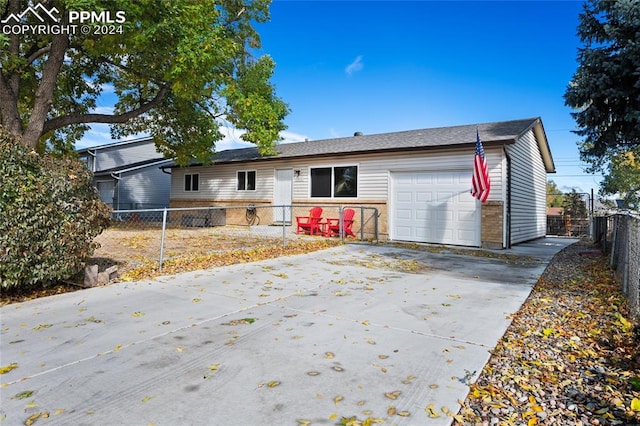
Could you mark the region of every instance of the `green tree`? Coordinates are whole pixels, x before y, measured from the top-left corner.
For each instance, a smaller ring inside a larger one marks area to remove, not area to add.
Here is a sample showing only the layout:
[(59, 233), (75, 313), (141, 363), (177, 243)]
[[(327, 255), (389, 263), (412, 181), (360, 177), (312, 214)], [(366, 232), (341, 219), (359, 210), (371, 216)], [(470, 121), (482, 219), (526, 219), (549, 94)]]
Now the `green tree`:
[(564, 214), (572, 217), (573, 218), (584, 218), (588, 216), (586, 204), (581, 194), (572, 189), (572, 191), (565, 195), (563, 204)]
[(564, 199), (564, 195), (557, 186), (557, 184), (552, 180), (548, 180), (546, 185), (547, 201), (547, 207), (561, 207)]
[(638, 72), (640, 68), (640, 6), (637, 0), (587, 0), (581, 13), (577, 32), (584, 45), (578, 52), (578, 67), (564, 94), (565, 104), (577, 110), (572, 114), (577, 124), (576, 134), (583, 138), (579, 143), (582, 159), (590, 164), (589, 171), (603, 170), (609, 160), (619, 153), (640, 145), (640, 88)]
[(608, 195), (619, 194), (626, 204), (636, 209), (640, 208), (640, 148), (635, 148), (614, 156), (609, 164), (609, 171), (603, 181), (600, 191), (601, 195)]
[[(257, 145), (262, 155), (272, 154), (280, 132), (287, 127), (282, 122), (289, 111), (287, 105), (277, 96), (270, 81), (275, 65), (269, 56), (254, 57), (261, 42), (253, 25), (269, 21), (269, 0), (171, 0), (44, 0), (37, 3), (26, 0), (0, 0), (0, 15), (3, 20), (22, 15), (22, 23), (41, 24), (32, 13), (23, 13), (29, 6), (40, 5), (57, 14), (60, 23), (48, 22), (50, 26), (67, 27), (77, 23), (69, 11), (99, 12), (115, 21), (112, 34), (101, 34), (111, 27), (88, 21), (89, 30), (85, 35), (78, 24), (74, 34), (33, 34), (25, 32), (0, 36), (0, 124), (10, 133), (19, 137), (23, 144), (41, 152), (47, 147), (67, 153), (92, 123), (108, 123), (114, 138), (145, 132), (152, 135), (160, 151), (184, 165), (193, 158), (203, 162), (209, 161), (216, 144), (223, 136), (218, 127), (226, 122), (246, 131), (241, 138)], [(99, 95), (111, 90), (117, 98), (113, 112), (96, 110)]]

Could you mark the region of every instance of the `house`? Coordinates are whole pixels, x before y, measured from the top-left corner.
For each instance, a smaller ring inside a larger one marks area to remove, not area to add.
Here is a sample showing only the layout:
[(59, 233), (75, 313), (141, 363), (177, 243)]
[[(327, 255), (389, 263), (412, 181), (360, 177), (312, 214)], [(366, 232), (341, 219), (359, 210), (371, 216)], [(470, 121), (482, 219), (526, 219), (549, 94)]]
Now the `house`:
[(119, 210), (153, 208), (160, 208), (169, 206), (170, 185), (171, 179), (169, 173), (159, 167), (169, 164), (171, 160), (166, 159), (156, 149), (154, 141), (150, 138), (123, 141), (81, 149), (77, 151), (79, 157), (94, 174), (94, 184), (98, 191), (103, 202), (111, 205), (114, 210)]
[(564, 207), (548, 207), (547, 210), (547, 216), (563, 216)]
[[(250, 148), (221, 151), (215, 155), (210, 165), (172, 166), (170, 207), (217, 206), (237, 206), (249, 203), (279, 205), (369, 206), (377, 208), (379, 215), (378, 229), (380, 237), (391, 240), (502, 248), (544, 236), (546, 232), (546, 174), (556, 172), (541, 118), (528, 119), (367, 135), (358, 132), (349, 137), (277, 145), (275, 156), (261, 157), (256, 148)], [(486, 203), (481, 203), (470, 195), (473, 158), (475, 153), (476, 127), (481, 138), (489, 168), (492, 189)]]

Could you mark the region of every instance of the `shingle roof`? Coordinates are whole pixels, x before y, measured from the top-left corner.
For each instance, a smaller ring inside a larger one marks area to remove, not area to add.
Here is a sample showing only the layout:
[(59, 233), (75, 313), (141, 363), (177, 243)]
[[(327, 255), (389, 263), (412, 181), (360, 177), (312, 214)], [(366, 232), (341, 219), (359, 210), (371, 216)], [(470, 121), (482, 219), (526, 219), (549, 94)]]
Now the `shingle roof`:
[(540, 122), (540, 118), (529, 118), (517, 120), (467, 125), (423, 129), (379, 134), (355, 136), (330, 139), (281, 144), (276, 147), (277, 155), (266, 157), (259, 156), (258, 150), (254, 147), (221, 151), (215, 154), (213, 162), (218, 163), (314, 156), (402, 150), (438, 148), (475, 144), (477, 127), (484, 146), (497, 143), (504, 144), (513, 143), (536, 124)]
[(134, 163), (127, 164), (99, 171), (94, 173), (94, 176), (107, 176), (113, 174), (117, 174), (124, 173), (140, 169), (147, 167), (152, 167), (156, 166), (158, 167), (167, 166), (171, 164), (173, 160), (159, 158), (155, 158)]

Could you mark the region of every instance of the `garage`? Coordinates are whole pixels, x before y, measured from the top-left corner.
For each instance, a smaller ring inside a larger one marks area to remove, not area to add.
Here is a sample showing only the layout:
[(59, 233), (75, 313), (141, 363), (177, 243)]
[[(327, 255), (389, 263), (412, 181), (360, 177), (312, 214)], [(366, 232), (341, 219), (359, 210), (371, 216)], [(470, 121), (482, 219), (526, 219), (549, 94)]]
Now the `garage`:
[(471, 170), (467, 171), (455, 171), (395, 172), (391, 173), (391, 240), (472, 246), (480, 246), (480, 211), (477, 200), (470, 195)]

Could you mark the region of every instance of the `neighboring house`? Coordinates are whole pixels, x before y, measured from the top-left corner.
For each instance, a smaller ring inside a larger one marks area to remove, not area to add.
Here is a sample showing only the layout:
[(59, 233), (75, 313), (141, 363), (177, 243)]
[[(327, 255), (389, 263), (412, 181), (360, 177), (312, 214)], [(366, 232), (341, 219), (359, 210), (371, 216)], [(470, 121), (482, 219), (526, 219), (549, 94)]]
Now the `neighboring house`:
[[(170, 203), (172, 207), (245, 205), (249, 203), (278, 205), (367, 206), (378, 208), (380, 237), (392, 240), (503, 248), (521, 242), (545, 236), (546, 230), (546, 174), (556, 172), (544, 129), (540, 117), (519, 120), (368, 135), (357, 133), (352, 137), (277, 145), (277, 156), (260, 157), (256, 148), (228, 150), (216, 154), (211, 165), (169, 166), (172, 170)], [(491, 191), (488, 201), (482, 204), (470, 195), (472, 170), (477, 127), (483, 144), (491, 177)]]
[(547, 210), (547, 216), (562, 216), (563, 214), (564, 209), (561, 207), (548, 207)]
[(159, 167), (171, 164), (171, 160), (166, 159), (157, 151), (153, 140), (149, 138), (118, 142), (77, 150), (79, 157), (94, 174), (94, 184), (100, 194), (101, 200), (112, 206), (114, 210), (157, 208), (167, 207), (169, 203), (170, 187), (171, 178), (169, 173)]

